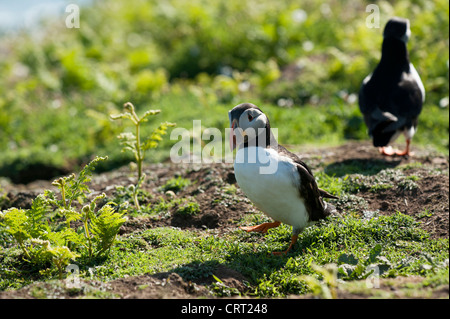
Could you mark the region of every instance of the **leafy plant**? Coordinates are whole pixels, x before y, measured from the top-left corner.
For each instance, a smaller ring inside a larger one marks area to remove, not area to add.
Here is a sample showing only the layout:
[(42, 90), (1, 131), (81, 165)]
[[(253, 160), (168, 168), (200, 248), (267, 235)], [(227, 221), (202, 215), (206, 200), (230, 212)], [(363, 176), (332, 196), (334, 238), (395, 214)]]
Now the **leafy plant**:
[[(38, 195), (33, 201), (30, 209), (19, 209), (14, 207), (0, 213), (3, 219), (1, 224), (14, 239), (22, 250), (24, 256), (23, 260), (40, 266), (50, 263), (56, 267), (61, 278), (62, 272), (71, 260), (84, 255), (91, 259), (106, 253), (113, 243), (121, 225), (125, 222), (124, 213), (124, 206), (119, 206), (117, 212), (109, 203), (96, 210), (98, 200), (105, 198), (105, 194), (98, 195), (88, 204), (84, 205), (80, 211), (74, 204), (75, 199), (80, 204), (84, 204), (90, 191), (87, 184), (91, 179), (92, 173), (99, 161), (106, 160), (107, 157), (97, 157), (86, 165), (77, 176), (73, 174), (58, 179), (52, 183), (59, 188), (62, 197), (58, 200), (54, 193), (47, 190), (42, 194)], [(71, 227), (71, 221), (81, 220), (83, 224), (80, 232)], [(52, 220), (59, 215), (65, 222), (60, 226), (59, 219)]]
[[(139, 204), (139, 210), (136, 206), (137, 212), (143, 212), (144, 209), (140, 203), (142, 201), (152, 196), (150, 192), (141, 189), (141, 183), (137, 186), (130, 184), (126, 186), (119, 185), (115, 187), (115, 192), (114, 196), (111, 200), (119, 205), (128, 203), (129, 200)], [(143, 182), (142, 178), (139, 182)]]
[(61, 200), (56, 200), (53, 193), (49, 192), (45, 193), (52, 199), (51, 203), (57, 206), (60, 213), (65, 216), (67, 222), (67, 226), (70, 227), (70, 221), (79, 219), (80, 215), (72, 206), (74, 200), (77, 200), (79, 204), (83, 204), (87, 197), (87, 194), (91, 192), (87, 185), (87, 184), (91, 179), (90, 177), (96, 166), (100, 161), (104, 161), (109, 157), (96, 157), (82, 169), (79, 175), (72, 174), (68, 176), (59, 178), (52, 183), (52, 185), (57, 186), (61, 193)]
[(177, 214), (187, 216), (193, 216), (200, 212), (200, 207), (198, 203), (194, 201), (187, 201), (189, 202), (185, 203), (178, 207), (178, 208), (176, 211)]
[(63, 270), (66, 268), (70, 261), (70, 260), (74, 259), (79, 256), (79, 255), (71, 251), (68, 247), (64, 246), (57, 246), (49, 250), (52, 255), (52, 261), (58, 270), (59, 274), (59, 278), (62, 279)]
[(241, 295), (241, 294), (237, 288), (227, 286), (221, 279), (212, 274), (213, 279), (216, 281), (211, 284), (211, 289), (214, 294), (221, 297), (230, 297), (234, 295)]
[(170, 179), (161, 187), (163, 191), (167, 192), (168, 191), (173, 191), (176, 193), (180, 191), (191, 184), (191, 182), (189, 179), (183, 178), (180, 176), (176, 177), (174, 177)]
[(425, 208), (424, 210), (420, 212), (417, 216), (418, 219), (421, 219), (425, 217), (430, 217), (434, 214), (432, 212)]
[(26, 211), (22, 209), (13, 208), (5, 212), (2, 212), (3, 216), (2, 217), (3, 222), (2, 224), (7, 226), (7, 232), (11, 234), (25, 254), (26, 258), (31, 259), (31, 257), (25, 245), (25, 241), (31, 237), (30, 232), (34, 229), (29, 221), (28, 213), (27, 215), (28, 210)]
[(315, 264), (312, 264), (311, 266), (313, 270), (321, 276), (323, 280), (319, 280), (319, 279), (312, 275), (303, 275), (299, 277), (299, 280), (305, 281), (309, 288), (312, 290), (313, 294), (326, 299), (337, 299), (337, 294), (336, 290), (337, 286), (337, 268), (335, 264), (328, 264), (322, 267)]
[(150, 135), (147, 139), (141, 142), (140, 132), (141, 130), (141, 124), (148, 121), (147, 117), (153, 115), (159, 114), (161, 110), (147, 110), (140, 119), (136, 113), (134, 106), (131, 102), (128, 102), (123, 105), (126, 112), (116, 115), (110, 115), (111, 119), (115, 120), (120, 119), (129, 119), (135, 125), (135, 134), (128, 132), (121, 133), (118, 137), (120, 139), (123, 146), (123, 151), (127, 150), (132, 152), (135, 158), (138, 168), (138, 179), (142, 179), (142, 166), (145, 156), (145, 151), (152, 148), (156, 148), (162, 139), (162, 136), (166, 134), (168, 127), (174, 127), (175, 123), (164, 122), (159, 125)]
[[(83, 206), (83, 212), (85, 212), (85, 217), (84, 221), (85, 225), (86, 237), (89, 238), (89, 244), (90, 258), (92, 254), (93, 249), (92, 244), (96, 244), (95, 251), (95, 255), (98, 256), (106, 252), (113, 244), (120, 227), (125, 220), (122, 214), (115, 212), (113, 207), (109, 205), (105, 205), (95, 213), (96, 203), (95, 205), (95, 200), (89, 205)], [(96, 198), (104, 198), (106, 194), (103, 194)], [(92, 235), (92, 242), (91, 237), (88, 233), (89, 230)], [(91, 220), (88, 227), (87, 220)]]
[(357, 258), (352, 254), (348, 254), (344, 253), (339, 256), (338, 261), (339, 265), (338, 270), (338, 274), (339, 278), (344, 279), (350, 280), (361, 279), (365, 279), (375, 272), (375, 268), (377, 271), (377, 275), (381, 275), (391, 269), (392, 267), (391, 263), (384, 256), (380, 256), (382, 248), (380, 244), (377, 244), (370, 250), (368, 258), (361, 260)]
[(121, 133), (118, 137), (121, 141), (123, 147), (122, 151), (131, 151), (135, 158), (137, 165), (138, 181), (134, 188), (133, 197), (136, 208), (140, 211), (140, 206), (137, 197), (137, 193), (139, 188), (145, 180), (145, 174), (142, 173), (142, 167), (145, 156), (145, 151), (157, 147), (162, 139), (162, 136), (166, 134), (169, 127), (175, 126), (175, 123), (165, 122), (161, 123), (150, 135), (147, 139), (141, 142), (141, 138), (140, 134), (141, 130), (141, 124), (149, 120), (146, 117), (159, 114), (161, 110), (149, 110), (145, 112), (141, 118), (136, 114), (134, 106), (130, 101), (124, 104), (125, 112), (117, 115), (110, 115), (111, 120), (128, 119), (135, 125), (135, 134), (128, 132)]

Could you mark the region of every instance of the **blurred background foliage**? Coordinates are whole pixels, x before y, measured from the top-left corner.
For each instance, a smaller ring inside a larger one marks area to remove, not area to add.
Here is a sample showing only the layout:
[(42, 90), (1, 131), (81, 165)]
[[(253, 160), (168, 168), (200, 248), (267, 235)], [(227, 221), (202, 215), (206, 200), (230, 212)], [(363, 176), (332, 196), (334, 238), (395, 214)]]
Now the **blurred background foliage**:
[[(134, 0), (95, 1), (80, 10), (80, 28), (65, 28), (65, 16), (43, 21), (41, 26), (31, 31), (0, 35), (0, 176), (8, 176), (14, 181), (28, 181), (37, 170), (50, 175), (72, 171), (96, 155), (108, 155), (110, 159), (103, 169), (110, 169), (128, 161), (127, 155), (122, 153), (116, 136), (123, 131), (125, 124), (110, 121), (109, 114), (120, 112), (124, 103), (130, 100), (141, 113), (150, 108), (163, 110), (147, 125), (149, 133), (160, 121), (176, 122), (178, 127), (192, 129), (192, 119), (201, 119), (203, 128), (216, 127), (222, 130), (228, 126), (227, 111), (240, 102), (251, 101), (267, 112), (273, 126), (279, 128), (279, 142), (289, 144), (339, 144), (348, 139), (369, 140), (357, 103), (357, 95), (362, 79), (374, 69), (379, 60), (384, 24), (393, 16), (410, 18), (412, 35), (408, 46), (411, 60), (421, 76), (427, 92), (426, 100), (415, 142), (448, 154), (449, 0), (375, 1), (380, 10), (380, 28), (368, 28), (366, 6), (374, 1), (333, 0), (329, 1), (191, 0)], [(168, 138), (149, 160), (159, 162), (168, 158), (170, 146), (176, 143)]]

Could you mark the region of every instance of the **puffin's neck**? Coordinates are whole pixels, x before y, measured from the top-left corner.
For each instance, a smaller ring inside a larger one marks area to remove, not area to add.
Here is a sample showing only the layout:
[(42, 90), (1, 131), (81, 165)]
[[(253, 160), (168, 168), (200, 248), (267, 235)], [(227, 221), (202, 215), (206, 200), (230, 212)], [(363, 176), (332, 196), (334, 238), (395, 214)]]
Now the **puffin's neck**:
[(274, 147), (277, 142), (274, 135), (271, 130), (270, 128), (270, 124), (268, 123), (263, 131), (257, 133), (259, 134), (256, 137), (256, 141), (254, 140), (248, 141), (247, 139), (244, 141), (243, 148), (247, 148), (249, 146), (256, 146), (265, 148), (269, 148)]

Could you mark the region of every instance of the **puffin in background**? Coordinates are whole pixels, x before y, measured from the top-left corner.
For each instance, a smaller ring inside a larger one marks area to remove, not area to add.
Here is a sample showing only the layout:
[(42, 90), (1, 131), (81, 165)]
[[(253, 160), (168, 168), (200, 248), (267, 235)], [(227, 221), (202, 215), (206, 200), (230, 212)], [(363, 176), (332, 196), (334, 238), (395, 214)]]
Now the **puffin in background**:
[[(373, 145), (379, 148), (380, 153), (389, 156), (393, 155), (406, 156), (412, 155), (410, 148), (411, 141), (417, 129), (418, 119), (425, 97), (425, 90), (421, 80), (414, 66), (410, 63), (407, 48), (407, 42), (411, 33), (408, 19), (394, 17), (388, 21), (384, 29), (381, 60), (372, 74), (368, 75), (363, 81), (359, 94), (359, 107), (368, 128), (368, 132), (373, 140)], [(407, 142), (405, 150), (393, 150), (390, 145), (402, 132)]]
[(297, 156), (278, 144), (271, 130), (268, 117), (256, 106), (250, 103), (245, 103), (235, 106), (229, 113), (229, 117), (231, 130), (230, 135), (230, 147), (232, 151), (237, 147), (234, 168), (236, 181), (246, 195), (257, 207), (274, 221), (255, 226), (239, 227), (248, 232), (252, 231), (266, 233), (268, 229), (276, 227), (283, 223), (293, 226), (291, 243), (286, 251), (272, 253), (278, 255), (285, 253), (292, 249), (298, 238), (299, 233), (309, 226), (333, 213), (336, 209), (331, 204), (324, 202), (323, 198), (337, 198), (318, 187), (310, 168)]

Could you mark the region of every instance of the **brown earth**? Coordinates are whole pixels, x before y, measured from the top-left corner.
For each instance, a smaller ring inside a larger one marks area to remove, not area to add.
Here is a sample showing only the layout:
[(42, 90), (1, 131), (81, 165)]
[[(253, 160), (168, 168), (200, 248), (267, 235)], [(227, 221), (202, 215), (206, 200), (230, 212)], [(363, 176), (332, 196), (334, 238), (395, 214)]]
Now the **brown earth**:
[[(432, 238), (448, 238), (449, 230), (449, 161), (448, 157), (425, 150), (413, 148), (416, 154), (409, 158), (398, 157), (388, 158), (382, 156), (367, 142), (350, 142), (341, 146), (315, 149), (307, 147), (300, 149), (292, 147), (313, 170), (325, 169), (328, 173), (343, 165), (350, 167), (365, 167), (379, 169), (394, 168), (400, 165), (410, 164), (403, 172), (409, 176), (414, 175), (419, 177), (416, 181), (417, 187), (413, 189), (402, 189), (398, 187), (392, 187), (375, 192), (367, 190), (356, 193), (366, 201), (368, 210), (377, 211), (381, 214), (391, 214), (397, 211), (413, 216), (419, 221), (422, 228), (431, 234)], [(153, 227), (172, 226), (184, 229), (212, 229), (219, 235), (236, 226), (237, 221), (245, 214), (256, 211), (254, 207), (241, 191), (236, 183), (231, 164), (178, 164), (164, 163), (145, 166), (147, 177), (143, 189), (150, 193), (149, 203), (157, 202), (162, 198), (167, 199), (175, 194), (162, 191), (160, 187), (173, 177), (178, 176), (188, 179), (193, 183), (174, 195), (178, 198), (192, 198), (200, 205), (200, 212), (193, 217), (186, 217), (173, 213), (155, 217), (130, 217), (121, 228), (120, 235)], [(161, 274), (122, 278), (103, 284), (82, 281), (82, 289), (92, 289), (97, 291), (101, 285), (112, 297), (125, 298), (190, 298), (204, 296), (211, 297), (205, 287), (215, 281), (211, 275), (197, 282), (187, 282), (175, 273), (159, 273)], [(49, 181), (38, 181), (25, 185), (6, 184), (7, 198), (0, 210), (12, 207), (29, 207), (33, 198), (45, 189), (54, 189)], [(90, 188), (94, 190), (93, 196), (103, 192), (112, 197), (118, 185), (126, 186), (135, 182), (127, 166), (115, 171), (101, 174), (94, 177)], [(245, 292), (246, 288), (246, 280), (240, 273), (220, 265), (213, 274), (219, 278), (229, 287)], [(0, 298), (33, 298), (32, 287), (26, 287), (16, 291), (0, 292)], [(345, 291), (338, 291), (339, 298), (365, 297), (351, 294)], [(80, 290), (68, 294), (67, 289), (63, 295), (68, 298), (77, 297)], [(448, 297), (448, 288), (441, 293), (436, 293), (435, 297)], [(365, 171), (353, 171), (348, 173), (365, 175)], [(230, 193), (223, 190), (231, 185), (235, 186)], [(405, 279), (399, 279), (399, 283), (405, 285)], [(38, 287), (47, 283), (37, 283)], [(392, 286), (385, 286), (391, 291)]]

